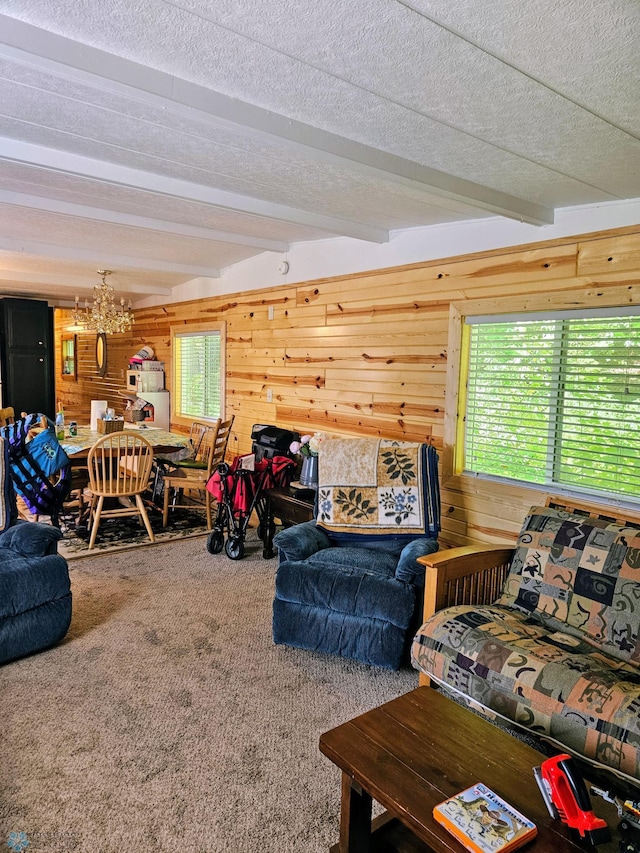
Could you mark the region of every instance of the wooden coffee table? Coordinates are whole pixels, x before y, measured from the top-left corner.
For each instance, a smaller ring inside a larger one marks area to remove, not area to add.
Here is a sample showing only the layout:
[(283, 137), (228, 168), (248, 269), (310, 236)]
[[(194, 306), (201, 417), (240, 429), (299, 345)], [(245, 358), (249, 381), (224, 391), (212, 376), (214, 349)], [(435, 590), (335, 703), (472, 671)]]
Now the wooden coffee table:
[[(568, 827), (550, 817), (531, 770), (545, 759), (543, 755), (429, 687), (421, 687), (322, 734), (319, 750), (342, 770), (342, 795), (339, 843), (331, 848), (332, 853), (363, 853), (367, 851), (398, 851), (402, 853), (464, 853), (464, 848), (432, 819), (434, 805), (478, 782), (483, 782), (537, 824), (538, 837), (521, 849), (530, 853), (574, 853), (586, 849), (570, 841)], [(594, 812), (608, 821), (614, 840), (596, 848), (598, 853), (617, 853), (619, 836), (615, 830), (618, 820), (614, 807), (599, 798), (593, 798)], [(386, 809), (386, 813), (372, 821), (372, 802), (373, 798)]]

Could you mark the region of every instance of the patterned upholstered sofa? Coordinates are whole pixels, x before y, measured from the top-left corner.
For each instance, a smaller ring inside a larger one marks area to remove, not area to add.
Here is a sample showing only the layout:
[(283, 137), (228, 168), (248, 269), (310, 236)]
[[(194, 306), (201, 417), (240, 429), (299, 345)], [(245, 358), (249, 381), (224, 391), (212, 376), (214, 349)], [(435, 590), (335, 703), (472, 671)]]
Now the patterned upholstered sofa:
[(455, 549), (420, 559), (427, 567), (426, 619), (412, 643), (412, 663), (424, 674), (486, 713), (514, 723), (559, 748), (598, 766), (632, 780), (640, 780), (640, 526), (550, 507), (533, 507), (523, 525), (515, 551)]

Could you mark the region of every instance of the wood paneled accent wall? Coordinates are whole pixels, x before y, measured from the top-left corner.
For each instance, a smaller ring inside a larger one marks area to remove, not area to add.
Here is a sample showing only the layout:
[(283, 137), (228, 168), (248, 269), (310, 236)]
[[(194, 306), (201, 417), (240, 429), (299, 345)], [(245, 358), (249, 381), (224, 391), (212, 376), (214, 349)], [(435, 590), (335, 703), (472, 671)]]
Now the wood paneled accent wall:
[[(55, 365), (55, 376), (56, 402), (62, 402), (65, 410), (66, 421), (75, 420), (81, 423), (89, 423), (90, 405), (92, 399), (107, 400), (108, 404), (121, 411), (123, 406), (124, 400), (120, 393), (125, 391), (128, 360), (140, 348), (130, 334), (107, 335), (107, 371), (104, 377), (99, 377), (96, 362), (96, 334), (81, 331), (73, 323), (70, 310), (56, 309), (54, 313)], [(75, 334), (77, 338), (77, 380), (62, 374), (61, 354), (62, 350), (61, 335)]]
[[(71, 414), (81, 421), (91, 398), (107, 398), (111, 402), (123, 385), (128, 358), (143, 344), (150, 344), (167, 367), (167, 388), (171, 390), (170, 326), (185, 328), (209, 320), (226, 323), (227, 414), (236, 415), (231, 450), (249, 452), (251, 426), (256, 423), (272, 423), (306, 432), (321, 430), (339, 435), (392, 437), (431, 442), (442, 452), (443, 535), (449, 543), (514, 541), (528, 506), (546, 501), (547, 493), (457, 476), (451, 469), (450, 446), (455, 429), (457, 357), (455, 325), (466, 303), (490, 312), (608, 304), (628, 305), (640, 303), (640, 226), (611, 231), (293, 285), (191, 301), (137, 311), (133, 335), (109, 336), (108, 374), (102, 381), (96, 376), (93, 349), (95, 338), (79, 335), (78, 383), (63, 383), (62, 397)], [(56, 332), (70, 323), (62, 311)]]

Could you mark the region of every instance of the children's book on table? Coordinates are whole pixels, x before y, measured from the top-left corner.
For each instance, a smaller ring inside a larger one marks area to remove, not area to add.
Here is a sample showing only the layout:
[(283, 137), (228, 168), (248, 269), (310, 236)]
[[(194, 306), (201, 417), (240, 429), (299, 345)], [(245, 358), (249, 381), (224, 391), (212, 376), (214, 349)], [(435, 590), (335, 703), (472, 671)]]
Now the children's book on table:
[(508, 853), (534, 838), (537, 833), (536, 825), (484, 784), (479, 782), (436, 806), (433, 812), (434, 818), (466, 848), (473, 853)]

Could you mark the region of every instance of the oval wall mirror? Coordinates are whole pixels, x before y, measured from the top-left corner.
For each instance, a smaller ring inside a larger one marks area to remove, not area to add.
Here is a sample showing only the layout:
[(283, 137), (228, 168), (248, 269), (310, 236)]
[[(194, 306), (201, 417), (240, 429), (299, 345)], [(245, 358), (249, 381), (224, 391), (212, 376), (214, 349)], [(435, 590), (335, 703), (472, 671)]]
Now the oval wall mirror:
[(102, 377), (107, 373), (107, 342), (105, 333), (97, 334), (96, 343), (96, 364), (98, 375)]

